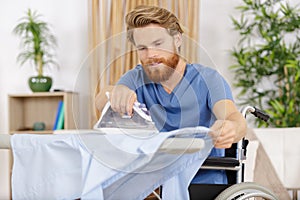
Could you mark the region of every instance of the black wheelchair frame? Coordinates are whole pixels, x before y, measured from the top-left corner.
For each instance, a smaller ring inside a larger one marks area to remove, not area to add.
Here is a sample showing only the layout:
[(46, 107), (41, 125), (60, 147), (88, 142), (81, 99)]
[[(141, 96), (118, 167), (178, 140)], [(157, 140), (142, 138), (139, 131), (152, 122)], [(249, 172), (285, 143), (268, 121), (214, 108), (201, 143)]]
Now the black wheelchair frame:
[[(244, 182), (244, 176), (245, 164), (242, 162), (246, 159), (247, 147), (249, 141), (244, 138), (238, 143), (233, 144), (231, 148), (225, 150), (225, 157), (208, 157), (200, 169), (218, 169), (225, 170), (228, 180), (228, 184), (192, 184), (189, 186), (190, 200), (211, 200), (215, 199), (226, 200), (222, 198), (235, 199), (245, 199), (242, 197), (251, 196), (261, 197), (265, 199), (277, 199), (273, 193), (268, 189), (256, 184), (252, 183), (246, 183), (240, 184)], [(260, 110), (256, 108), (251, 106), (247, 106), (241, 110), (242, 115), (246, 118), (247, 113), (251, 113), (256, 117), (262, 120), (268, 122), (269, 116)], [(247, 188), (252, 190), (248, 191), (247, 192)], [(232, 198), (228, 198), (231, 194)], [(234, 188), (234, 192), (233, 190), (229, 188)]]

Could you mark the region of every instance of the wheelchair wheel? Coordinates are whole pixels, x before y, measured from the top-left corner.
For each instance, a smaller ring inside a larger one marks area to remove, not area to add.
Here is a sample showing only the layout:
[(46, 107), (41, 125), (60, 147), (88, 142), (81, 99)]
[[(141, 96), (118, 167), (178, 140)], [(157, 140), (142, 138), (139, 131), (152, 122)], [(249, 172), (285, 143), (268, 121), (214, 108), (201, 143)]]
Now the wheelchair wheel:
[(226, 189), (217, 196), (215, 200), (238, 200), (257, 199), (274, 200), (278, 200), (278, 198), (268, 189), (262, 186), (255, 183), (249, 182), (245, 182), (233, 185)]

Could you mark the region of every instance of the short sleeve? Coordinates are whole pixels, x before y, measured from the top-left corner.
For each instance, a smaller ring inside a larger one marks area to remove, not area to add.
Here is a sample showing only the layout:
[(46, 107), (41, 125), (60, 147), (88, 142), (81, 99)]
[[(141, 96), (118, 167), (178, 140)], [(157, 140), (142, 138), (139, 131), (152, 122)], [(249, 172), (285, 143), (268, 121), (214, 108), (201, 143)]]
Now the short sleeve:
[(124, 85), (131, 89), (135, 91), (137, 88), (137, 84), (139, 76), (139, 69), (135, 68), (133, 69), (132, 69), (127, 72), (121, 77), (117, 83), (117, 85)]
[(211, 110), (217, 101), (228, 99), (233, 101), (233, 98), (230, 86), (229, 85), (223, 77), (216, 71), (212, 69), (208, 69), (203, 72), (201, 72), (204, 80), (205, 81), (208, 92), (208, 105)]

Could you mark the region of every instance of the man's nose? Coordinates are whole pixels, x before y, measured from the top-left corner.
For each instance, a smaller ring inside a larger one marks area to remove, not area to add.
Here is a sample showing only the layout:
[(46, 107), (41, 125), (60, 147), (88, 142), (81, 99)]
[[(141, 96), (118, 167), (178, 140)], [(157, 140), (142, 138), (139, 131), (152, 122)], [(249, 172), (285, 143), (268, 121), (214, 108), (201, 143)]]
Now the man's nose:
[(153, 58), (158, 57), (159, 54), (158, 53), (157, 49), (153, 48), (148, 48), (148, 56), (149, 58)]

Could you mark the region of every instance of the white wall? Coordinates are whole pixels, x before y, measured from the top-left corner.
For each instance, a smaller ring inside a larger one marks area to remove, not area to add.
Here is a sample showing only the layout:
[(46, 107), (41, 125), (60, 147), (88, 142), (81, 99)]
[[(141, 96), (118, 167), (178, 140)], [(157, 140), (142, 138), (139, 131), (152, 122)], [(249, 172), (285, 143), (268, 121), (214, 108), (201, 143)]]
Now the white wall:
[[(233, 78), (233, 73), (227, 68), (234, 63), (230, 56), (229, 52), (237, 42), (238, 38), (238, 34), (233, 31), (233, 26), (231, 21), (230, 16), (236, 16), (238, 14), (234, 8), (240, 4), (241, 0), (219, 1), (221, 0), (201, 0), (200, 11), (200, 44), (203, 50), (201, 53), (200, 58), (202, 64), (210, 66), (218, 70), (231, 85)], [(233, 87), (234, 97), (237, 93)]]
[[(24, 16), (25, 11), (29, 8), (36, 10), (44, 16), (41, 18), (48, 22), (52, 25), (52, 30), (58, 41), (58, 45), (57, 58), (61, 68), (46, 71), (47, 75), (53, 76), (53, 88), (57, 88), (67, 90), (80, 92), (81, 99), (87, 99), (81, 94), (85, 94), (78, 87), (74, 88), (76, 84), (79, 71), (80, 73), (82, 63), (88, 54), (88, 6), (87, 1), (79, 0), (53, 0), (49, 1), (31, 0), (2, 0), (0, 3), (0, 89), (0, 133), (7, 133), (8, 129), (8, 114), (7, 95), (10, 93), (26, 93), (31, 91), (27, 85), (27, 80), (29, 76), (36, 75), (34, 70), (28, 64), (21, 67), (16, 63), (16, 57), (19, 52), (19, 45), (20, 39), (11, 33), (19, 18)], [(0, 150), (0, 199), (8, 199), (9, 192), (7, 186), (8, 178), (8, 165), (7, 161), (8, 155), (8, 151)]]

